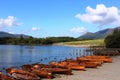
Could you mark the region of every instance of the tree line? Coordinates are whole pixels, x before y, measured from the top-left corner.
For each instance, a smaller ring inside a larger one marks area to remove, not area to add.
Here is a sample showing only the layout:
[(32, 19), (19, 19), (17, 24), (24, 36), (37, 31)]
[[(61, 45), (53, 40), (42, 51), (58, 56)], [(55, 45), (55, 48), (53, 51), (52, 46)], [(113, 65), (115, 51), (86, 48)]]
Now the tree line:
[(63, 42), (76, 41), (81, 40), (79, 38), (67, 37), (53, 37), (39, 38), (34, 38), (30, 36), (29, 38), (24, 38), (22, 35), (18, 38), (12, 38), (8, 37), (0, 38), (0, 44), (7, 44), (20, 45), (44, 45), (56, 43)]
[(116, 28), (116, 30), (115, 28), (112, 34), (107, 36), (105, 39), (105, 44), (107, 48), (120, 48), (120, 29)]

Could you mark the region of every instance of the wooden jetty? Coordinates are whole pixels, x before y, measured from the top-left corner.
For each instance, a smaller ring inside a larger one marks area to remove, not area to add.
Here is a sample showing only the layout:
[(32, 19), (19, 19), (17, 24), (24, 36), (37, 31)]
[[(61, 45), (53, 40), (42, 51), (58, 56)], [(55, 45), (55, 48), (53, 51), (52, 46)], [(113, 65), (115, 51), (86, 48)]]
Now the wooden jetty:
[(85, 51), (89, 51), (87, 52), (92, 51), (94, 55), (98, 55), (111, 56), (120, 55), (120, 48), (107, 48), (104, 46), (89, 46), (91, 47), (87, 50)]

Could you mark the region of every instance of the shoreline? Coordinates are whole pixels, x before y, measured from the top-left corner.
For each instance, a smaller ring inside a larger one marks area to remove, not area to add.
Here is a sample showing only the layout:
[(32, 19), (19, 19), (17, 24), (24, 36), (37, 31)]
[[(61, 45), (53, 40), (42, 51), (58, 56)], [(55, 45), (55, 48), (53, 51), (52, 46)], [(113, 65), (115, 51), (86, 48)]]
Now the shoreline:
[[(86, 68), (86, 71), (76, 71), (74, 70), (72, 71), (73, 75), (61, 75), (61, 74), (56, 77), (56, 78), (50, 80), (119, 80), (120, 78), (119, 74), (120, 76), (120, 68), (119, 70), (120, 62), (120, 56), (114, 56), (110, 58), (114, 59), (113, 60), (113, 63), (105, 63), (101, 66), (96, 69), (90, 68)], [(48, 79), (44, 79), (42, 80), (46, 80)]]
[[(60, 43), (58, 44), (54, 44), (52, 45), (63, 46), (76, 47), (83, 47), (87, 48), (91, 46), (92, 45), (69, 45)], [(93, 44), (93, 46), (94, 46), (94, 45)]]

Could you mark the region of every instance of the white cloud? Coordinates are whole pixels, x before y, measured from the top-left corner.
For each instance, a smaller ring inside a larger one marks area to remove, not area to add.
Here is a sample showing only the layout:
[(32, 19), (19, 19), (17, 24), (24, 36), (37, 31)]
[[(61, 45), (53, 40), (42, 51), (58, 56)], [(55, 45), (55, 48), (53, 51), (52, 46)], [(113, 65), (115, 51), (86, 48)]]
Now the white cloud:
[(96, 7), (96, 9), (94, 9), (89, 6), (86, 8), (86, 14), (77, 14), (75, 17), (80, 19), (81, 20), (85, 22), (96, 24), (100, 25), (98, 26), (109, 25), (116, 25), (120, 23), (120, 16), (118, 8), (113, 6), (111, 7), (107, 7), (103, 4), (98, 4)]
[(32, 27), (32, 31), (37, 31), (41, 29), (38, 27)]
[(19, 26), (21, 24), (17, 21), (16, 17), (12, 16), (8, 16), (6, 19), (0, 18), (0, 28), (9, 27), (15, 26)]
[(40, 28), (38, 27), (33, 27), (30, 29), (25, 30), (21, 33), (27, 34), (25, 33), (30, 33), (35, 32), (40, 30)]
[(70, 28), (70, 32), (73, 32), (83, 34), (87, 32), (87, 31), (88, 30), (83, 27), (75, 27), (71, 29)]
[(8, 33), (12, 34), (16, 34), (13, 32), (8, 32)]

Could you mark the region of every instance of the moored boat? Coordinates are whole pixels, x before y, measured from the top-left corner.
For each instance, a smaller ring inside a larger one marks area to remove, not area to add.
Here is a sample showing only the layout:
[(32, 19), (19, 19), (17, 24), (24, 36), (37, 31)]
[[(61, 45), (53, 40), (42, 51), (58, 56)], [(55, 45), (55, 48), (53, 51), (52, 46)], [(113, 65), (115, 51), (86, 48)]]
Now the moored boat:
[(104, 62), (103, 59), (95, 59), (82, 57), (81, 59), (81, 57), (77, 57), (77, 61), (81, 63), (82, 62), (96, 62), (103, 63)]
[(85, 68), (97, 68), (98, 65), (96, 63), (92, 62), (81, 62), (80, 64), (85, 66)]
[(32, 68), (40, 69), (44, 70), (42, 69), (50, 71), (54, 74), (54, 73), (59, 74), (64, 74), (71, 75), (72, 73), (71, 69), (66, 69), (55, 67), (49, 66), (51, 65), (40, 64), (36, 64), (32, 65), (34, 67)]
[(0, 72), (0, 80), (14, 80), (14, 79), (6, 75), (2, 74), (2, 72)]
[(22, 65), (22, 68), (27, 71), (29, 71), (41, 77), (50, 79), (54, 76), (52, 76), (52, 72), (41, 68), (36, 67), (38, 68), (33, 67), (33, 65)]
[(41, 69), (38, 69), (40, 70), (32, 68), (31, 67), (32, 72), (41, 77), (50, 79), (53, 78), (52, 72), (44, 69), (45, 70)]
[(49, 65), (36, 63), (34, 64), (31, 65), (31, 66), (37, 69), (38, 67), (38, 69), (43, 68), (51, 68), (51, 66)]
[(67, 69), (57, 68), (51, 68), (51, 70), (53, 73), (62, 74), (72, 75), (72, 70), (71, 69)]
[(58, 67), (70, 69), (75, 70), (81, 70), (85, 71), (85, 66), (81, 65), (77, 64), (79, 63), (75, 63), (62, 61), (57, 63), (55, 62), (50, 62), (50, 65)]
[(39, 77), (38, 76), (34, 74), (23, 70), (19, 70), (14, 68), (9, 68), (7, 69), (6, 70), (6, 71), (8, 75), (9, 76), (15, 79), (26, 80), (39, 80), (41, 78)]
[(77, 60), (80, 60), (78, 61), (82, 60), (86, 61), (84, 60), (89, 61), (94, 61), (95, 63), (95, 61), (99, 62), (112, 63), (112, 59), (108, 56), (87, 56), (80, 58), (81, 57), (77, 57)]

